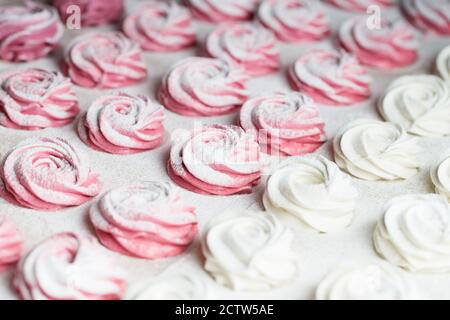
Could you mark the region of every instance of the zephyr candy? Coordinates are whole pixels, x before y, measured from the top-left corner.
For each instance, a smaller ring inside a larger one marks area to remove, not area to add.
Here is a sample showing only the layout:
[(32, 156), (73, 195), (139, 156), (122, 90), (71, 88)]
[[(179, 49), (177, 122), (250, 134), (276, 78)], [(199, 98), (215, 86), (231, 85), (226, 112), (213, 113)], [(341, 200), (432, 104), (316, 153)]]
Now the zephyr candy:
[(429, 31), (441, 35), (450, 35), (450, 1), (446, 0), (401, 0), (401, 7), (402, 11), (408, 20), (416, 27), (424, 31)]
[(251, 19), (260, 1), (261, 0), (186, 0), (185, 1), (195, 17), (202, 20), (212, 22), (240, 21)]
[(14, 265), (20, 259), (22, 251), (22, 238), (19, 233), (16, 227), (10, 219), (6, 216), (0, 214), (0, 272)]

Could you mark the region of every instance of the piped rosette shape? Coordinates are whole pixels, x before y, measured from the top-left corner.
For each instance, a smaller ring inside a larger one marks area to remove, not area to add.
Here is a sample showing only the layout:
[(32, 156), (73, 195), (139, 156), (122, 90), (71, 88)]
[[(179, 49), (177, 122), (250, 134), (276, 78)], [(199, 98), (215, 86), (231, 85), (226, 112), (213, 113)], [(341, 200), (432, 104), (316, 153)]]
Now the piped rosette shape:
[(438, 164), (433, 166), (430, 173), (432, 182), (434, 183), (436, 193), (440, 194), (448, 199), (450, 203), (450, 156), (448, 156), (443, 159), (445, 160), (440, 160)]
[(437, 74), (448, 83), (450, 84), (450, 46), (448, 46), (441, 50), (436, 59), (436, 63), (435, 67), (436, 71)]
[(22, 251), (22, 238), (13, 222), (6, 216), (0, 214), (0, 272), (12, 266), (20, 259)]
[(430, 31), (439, 35), (450, 35), (450, 0), (401, 0), (401, 8), (403, 13), (411, 24), (424, 31)]
[(193, 14), (198, 19), (205, 21), (217, 23), (218, 22), (237, 21), (248, 20), (252, 18), (254, 13), (256, 10), (260, 0), (186, 0), (185, 1)]
[(395, 4), (396, 0), (326, 0), (326, 2), (335, 6), (342, 9), (349, 11), (362, 12), (366, 12), (371, 6), (375, 6), (383, 8), (387, 8)]

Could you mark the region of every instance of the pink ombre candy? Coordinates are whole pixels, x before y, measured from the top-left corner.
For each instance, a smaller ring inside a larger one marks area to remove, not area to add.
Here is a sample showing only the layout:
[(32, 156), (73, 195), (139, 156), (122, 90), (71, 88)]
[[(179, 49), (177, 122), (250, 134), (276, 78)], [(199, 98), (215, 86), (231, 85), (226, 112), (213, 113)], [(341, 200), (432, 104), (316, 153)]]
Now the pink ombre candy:
[(10, 267), (16, 263), (20, 259), (22, 250), (22, 239), (18, 232), (16, 226), (6, 216), (0, 215), (0, 272)]
[(257, 24), (251, 23), (235, 23), (233, 24), (225, 24), (218, 27), (208, 35), (205, 46), (206, 54), (211, 57), (221, 59), (230, 63), (233, 67), (242, 69), (251, 76), (259, 76), (274, 72), (280, 67), (280, 53), (275, 36), (271, 31)]
[(155, 259), (179, 255), (186, 250), (197, 234), (198, 224), (195, 208), (183, 202), (177, 187), (170, 183), (150, 182), (143, 181), (113, 190), (104, 195), (101, 200), (90, 208), (90, 217), (101, 243), (111, 250), (130, 256), (147, 259)]
[(252, 18), (255, 10), (256, 10), (260, 0), (185, 0), (185, 1), (196, 18), (210, 22), (216, 22), (239, 21), (248, 20)]
[(291, 92), (293, 93), (276, 93), (254, 98), (247, 101), (243, 106), (240, 113), (240, 125), (248, 132), (255, 132), (262, 151), (269, 154), (282, 156), (303, 155), (313, 152), (321, 146), (326, 140), (324, 128), (325, 125), (319, 114), (318, 108), (310, 98), (299, 93)]
[(53, 210), (82, 204), (89, 200), (100, 192), (101, 184), (97, 174), (92, 173), (86, 154), (76, 149), (64, 139), (58, 138), (43, 137), (28, 139), (19, 144), (5, 156), (0, 173), (4, 186), (2, 196), (8, 200), (27, 208), (39, 210)]
[(29, 1), (25, 6), (0, 6), (0, 59), (8, 61), (19, 62), (34, 60), (48, 55), (58, 44), (63, 35), (64, 27), (60, 21), (57, 12), (53, 8), (40, 4)]
[(330, 34), (329, 20), (321, 8), (317, 6), (317, 0), (264, 0), (260, 6), (258, 12), (258, 21), (267, 28), (273, 31), (279, 40), (290, 42), (319, 41)]
[(184, 188), (200, 194), (221, 195), (230, 195), (252, 192), (252, 187), (259, 183), (262, 167), (260, 159), (260, 149), (254, 133), (247, 133), (242, 129), (236, 126), (217, 125), (207, 125), (194, 130), (190, 133), (176, 138), (172, 146), (168, 163), (168, 172), (173, 181)]
[(58, 10), (62, 20), (67, 21), (74, 13), (73, 9), (76, 5), (79, 9), (82, 26), (91, 26), (100, 25), (119, 20), (122, 14), (123, 8), (123, 0), (53, 0), (53, 4)]
[(164, 117), (163, 107), (144, 96), (119, 93), (103, 96), (97, 99), (92, 103), (87, 113), (79, 122), (78, 131), (80, 138), (87, 144), (95, 149), (114, 154), (131, 154), (153, 149), (162, 144), (164, 133), (163, 121)]
[(188, 116), (210, 116), (226, 114), (234, 111), (244, 103), (248, 96), (248, 92), (246, 88), (245, 83), (248, 77), (239, 70), (232, 69), (226, 62), (216, 59), (206, 58), (190, 57), (182, 60), (173, 66), (163, 79), (158, 95), (161, 103), (167, 108), (177, 113)]
[(440, 35), (450, 35), (450, 0), (402, 0), (401, 5), (402, 11), (408, 20), (415, 26), (424, 31), (430, 31)]
[(345, 52), (336, 50), (314, 50), (302, 56), (297, 60), (289, 71), (289, 79), (292, 87), (296, 90), (305, 93), (311, 97), (317, 102), (333, 106), (345, 106), (357, 103), (365, 100), (369, 98), (371, 94), (370, 86), (371, 82), (371, 78), (367, 71), (358, 61), (355, 57)]
[(339, 8), (350, 11), (355, 11), (366, 12), (370, 6), (377, 6), (382, 8), (386, 8), (394, 5), (397, 0), (327, 0), (328, 3), (333, 5)]
[(380, 28), (375, 27), (371, 28), (367, 25), (367, 16), (359, 16), (347, 20), (341, 27), (339, 34), (339, 40), (342, 47), (347, 51), (354, 54), (362, 64), (373, 67), (383, 69), (394, 69), (408, 66), (416, 62), (418, 55), (418, 36), (414, 29), (404, 21), (397, 17), (383, 17)]
[(24, 69), (24, 70), (4, 72), (0, 76), (0, 124), (6, 127), (20, 129), (31, 130), (63, 126), (71, 122), (77, 115), (79, 111), (79, 106), (77, 98), (73, 90), (70, 80), (58, 72), (53, 72), (40, 69)]
[(53, 235), (36, 246), (19, 262), (13, 282), (15, 288), (21, 299), (26, 300), (119, 300), (124, 294), (126, 286), (125, 274), (122, 269), (118, 268), (112, 259), (107, 256), (103, 249), (93, 237), (83, 237), (73, 233), (67, 232)]
[(136, 8), (131, 15), (126, 18), (123, 24), (123, 31), (129, 38), (139, 43), (142, 49), (149, 51), (167, 52), (180, 50), (194, 45), (196, 41), (196, 33), (192, 17), (189, 10), (179, 5), (175, 2), (160, 2), (153, 0), (142, 3)]
[(68, 48), (63, 66), (66, 73), (71, 78), (72, 82), (82, 87), (97, 88), (117, 88), (132, 85), (144, 79), (147, 73), (146, 68), (139, 45), (125, 37), (123, 34), (117, 32), (95, 33), (95, 32), (79, 36), (72, 41)]

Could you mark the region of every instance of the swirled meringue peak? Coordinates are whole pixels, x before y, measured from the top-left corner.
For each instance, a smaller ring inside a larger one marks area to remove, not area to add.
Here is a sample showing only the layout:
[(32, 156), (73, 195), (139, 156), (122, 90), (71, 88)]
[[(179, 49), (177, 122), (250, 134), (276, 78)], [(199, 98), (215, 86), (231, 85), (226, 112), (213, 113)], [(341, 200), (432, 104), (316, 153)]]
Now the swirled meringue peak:
[(177, 138), (173, 143), (168, 164), (168, 174), (178, 184), (184, 188), (200, 194), (229, 195), (252, 192), (252, 187), (258, 183), (261, 175), (262, 165), (259, 146), (253, 133), (245, 133), (244, 130), (236, 126), (217, 125), (205, 125)]
[(52, 72), (41, 69), (24, 69), (17, 71), (8, 71), (0, 74), (0, 124), (8, 128), (31, 130), (63, 126), (71, 122), (77, 115), (79, 111), (79, 106), (78, 101), (69, 79), (64, 77), (60, 72)]
[(366, 12), (370, 6), (374, 6), (373, 5), (385, 8), (392, 6), (395, 2), (397, 0), (327, 0), (328, 3), (333, 5), (339, 8), (350, 11), (355, 11)]
[(126, 283), (125, 275), (103, 251), (101, 247), (93, 237), (82, 237), (73, 233), (66, 232), (54, 235), (39, 244), (20, 260), (13, 283), (22, 300), (118, 300), (124, 295)]
[(78, 36), (70, 43), (65, 56), (65, 60), (63, 66), (65, 71), (70, 77), (73, 83), (83, 87), (95, 88), (117, 88), (132, 85), (144, 79), (147, 73), (141, 50), (138, 44), (130, 40), (120, 33), (116, 32), (107, 32), (105, 33), (93, 32)]
[(258, 10), (258, 21), (267, 28), (273, 31), (279, 40), (290, 42), (319, 41), (330, 34), (329, 20), (323, 11), (316, 4), (315, 0), (264, 0)]
[(63, 21), (67, 21), (73, 13), (70, 9), (74, 6), (78, 7), (80, 11), (80, 17), (82, 26), (96, 26), (105, 24), (119, 20), (122, 14), (123, 8), (123, 0), (53, 0), (53, 5), (58, 9), (60, 16)]
[(158, 94), (159, 100), (165, 107), (176, 113), (187, 116), (212, 116), (226, 114), (234, 111), (242, 105), (248, 98), (248, 92), (245, 84), (248, 79), (248, 77), (240, 71), (232, 68), (225, 62), (218, 59), (191, 57), (182, 60), (174, 65), (164, 77)]
[(87, 113), (79, 122), (78, 131), (80, 138), (87, 144), (95, 149), (114, 154), (131, 154), (153, 149), (161, 145), (164, 135), (163, 121), (164, 117), (163, 107), (146, 96), (119, 93), (103, 96), (97, 99), (92, 103)]
[(321, 300), (407, 300), (416, 298), (416, 286), (406, 278), (402, 271), (385, 263), (377, 263), (352, 267), (342, 268), (332, 272), (323, 279), (316, 290), (316, 299)]
[(240, 125), (247, 131), (255, 132), (262, 151), (269, 154), (285, 156), (306, 154), (314, 151), (320, 147), (326, 140), (324, 128), (325, 125), (319, 114), (317, 107), (309, 97), (298, 93), (276, 93), (254, 98), (247, 101), (243, 106), (240, 113)]
[(381, 69), (393, 69), (405, 67), (415, 63), (418, 58), (418, 35), (414, 29), (404, 21), (397, 17), (393, 16), (383, 16), (381, 23), (381, 28), (369, 28), (366, 16), (357, 16), (350, 19), (343, 23), (339, 31), (339, 40), (342, 47), (347, 51), (354, 54), (362, 64)]
[(331, 232), (343, 229), (351, 223), (355, 214), (355, 204), (358, 194), (349, 176), (339, 170), (337, 165), (323, 157), (311, 155), (304, 157), (292, 157), (282, 161), (267, 181), (266, 190), (262, 200), (266, 210), (275, 213), (292, 215), (300, 219), (303, 223), (320, 232)]
[(418, 159), (418, 155), (421, 151), (416, 138), (408, 136), (404, 130), (396, 124), (367, 119), (353, 121), (343, 128), (336, 136), (333, 142), (335, 161), (340, 167), (355, 177), (365, 180), (392, 180), (407, 179), (418, 173), (420, 166)]
[(438, 164), (432, 167), (430, 173), (432, 182), (434, 183), (436, 193), (440, 194), (446, 197), (450, 203), (450, 156), (448, 156), (443, 159), (445, 160), (440, 160)]
[(436, 64), (435, 68), (438, 75), (443, 79), (449, 83), (450, 83), (450, 46), (448, 46), (443, 49), (442, 49), (438, 55), (436, 60)]
[(216, 22), (239, 21), (251, 19), (258, 5), (261, 0), (190, 0), (185, 0), (188, 6), (195, 17), (201, 20), (211, 22)]
[(386, 205), (384, 217), (379, 222), (374, 233), (374, 245), (377, 252), (389, 262), (411, 271), (436, 273), (441, 272), (450, 272), (450, 205), (443, 196), (431, 194), (423, 194), (421, 195), (407, 195), (394, 198)]
[(189, 10), (179, 5), (175, 2), (164, 2), (152, 0), (141, 3), (125, 20), (123, 26), (124, 33), (130, 38), (140, 44), (141, 48), (145, 50), (163, 52), (180, 50), (194, 45), (196, 41), (196, 34), (191, 15)]
[(3, 271), (14, 264), (20, 259), (22, 251), (22, 237), (20, 236), (16, 227), (10, 219), (6, 216), (0, 214), (0, 272)]
[(401, 7), (402, 11), (408, 20), (416, 27), (424, 31), (430, 31), (440, 35), (450, 35), (450, 0), (401, 0)]
[(264, 211), (256, 212), (249, 211), (243, 212), (228, 211), (215, 217), (208, 225), (205, 235), (202, 241), (202, 251), (205, 258), (204, 268), (211, 274), (218, 283), (237, 291), (256, 291), (267, 290), (287, 284), (297, 276), (298, 270), (298, 260), (291, 248), (292, 240), (292, 233), (273, 215)]
[(42, 137), (28, 139), (20, 143), (5, 156), (0, 172), (0, 176), (4, 185), (3, 197), (8, 200), (24, 207), (39, 210), (54, 210), (82, 204), (98, 194), (101, 188), (101, 184), (97, 175), (91, 171), (87, 156), (79, 150), (74, 148), (70, 143), (61, 138)]
[(372, 80), (366, 69), (361, 65), (355, 57), (341, 50), (322, 50), (318, 49), (310, 52), (302, 56), (297, 60), (289, 71), (289, 80), (293, 89), (306, 93), (313, 98), (316, 102), (333, 106), (345, 106), (354, 104), (365, 100), (369, 98), (371, 94), (370, 87)]
[(379, 109), (384, 119), (385, 119), (401, 126), (410, 133), (420, 136), (433, 137), (440, 137), (450, 135), (450, 86), (443, 80), (436, 76), (430, 75), (414, 75), (401, 77), (392, 82), (379, 102)]
[(179, 189), (171, 183), (149, 182), (144, 181), (112, 190), (104, 195), (99, 202), (90, 208), (90, 217), (101, 243), (109, 249), (129, 256), (147, 259), (155, 259), (179, 255), (186, 250), (197, 234), (197, 220), (195, 208), (183, 202), (180, 196)]
[(219, 26), (211, 32), (207, 38), (205, 46), (206, 54), (211, 57), (221, 59), (230, 63), (233, 67), (243, 69), (249, 76), (259, 76), (274, 72), (279, 69), (280, 63), (280, 53), (275, 36), (271, 31), (255, 23), (228, 23)]

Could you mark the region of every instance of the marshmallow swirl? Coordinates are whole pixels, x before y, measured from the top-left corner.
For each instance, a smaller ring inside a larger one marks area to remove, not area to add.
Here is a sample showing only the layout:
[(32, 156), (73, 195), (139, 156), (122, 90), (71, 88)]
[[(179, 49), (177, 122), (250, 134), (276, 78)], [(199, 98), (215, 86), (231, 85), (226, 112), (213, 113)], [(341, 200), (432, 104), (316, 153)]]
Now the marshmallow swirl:
[(8, 61), (19, 62), (25, 62), (45, 57), (57, 47), (59, 41), (63, 35), (64, 27), (60, 21), (57, 12), (53, 8), (40, 4), (28, 1), (25, 6), (4, 6), (0, 7), (0, 25), (1, 29), (0, 38), (0, 59)]
[(418, 145), (416, 138), (409, 137), (401, 127), (392, 123), (366, 119), (362, 119), (351, 122), (338, 133), (333, 142), (335, 161), (344, 170), (356, 177), (365, 180), (392, 180), (407, 179), (418, 173), (420, 165), (418, 161), (418, 155), (421, 150)]
[(123, 271), (115, 266), (114, 262), (108, 258), (93, 237), (82, 237), (68, 232), (57, 234), (43, 241), (28, 253), (19, 263), (13, 283), (21, 298), (25, 300), (119, 300), (124, 293), (126, 284)]
[(450, 87), (446, 82), (435, 76), (431, 75), (413, 75), (401, 77), (392, 82), (379, 102), (379, 110), (385, 120), (390, 121), (399, 125), (412, 134), (429, 137), (440, 137), (450, 135)]
[(387, 204), (384, 217), (378, 223), (373, 236), (376, 251), (389, 262), (393, 264), (414, 272), (446, 273), (450, 272), (450, 206), (445, 197), (432, 194), (424, 194), (420, 195), (407, 195), (394, 198)]
[(260, 158), (260, 150), (253, 134), (244, 132), (241, 128), (234, 126), (218, 125), (206, 125), (180, 137), (173, 142), (168, 163), (168, 173), (175, 182), (184, 188), (200, 194), (229, 195), (252, 192), (252, 187), (258, 183), (261, 175), (262, 165)]
[(440, 52), (436, 60), (436, 65), (435, 67), (438, 75), (442, 78), (447, 82), (450, 83), (450, 46), (447, 46)]
[(240, 113), (240, 125), (247, 131), (252, 131), (257, 134), (257, 138), (263, 152), (285, 156), (306, 154), (313, 152), (321, 146), (326, 140), (324, 128), (325, 125), (319, 114), (317, 107), (312, 100), (308, 97), (298, 93), (275, 93), (268, 95), (254, 98), (247, 101), (243, 106)]
[(355, 11), (366, 12), (370, 7), (371, 6), (381, 6), (382, 8), (386, 8), (392, 6), (395, 2), (397, 0), (327, 0), (328, 3), (333, 5), (339, 8), (350, 11)]
[(39, 210), (54, 210), (66, 207), (81, 205), (99, 193), (101, 186), (98, 175), (91, 172), (87, 156), (81, 151), (76, 149), (64, 139), (58, 138), (43, 137), (28, 139), (19, 144), (5, 156), (0, 173), (4, 186), (3, 196), (8, 200), (27, 208)]
[(90, 217), (101, 243), (111, 250), (130, 256), (148, 259), (156, 259), (178, 255), (185, 251), (197, 234), (197, 218), (195, 212), (195, 208), (184, 203), (180, 196), (179, 189), (171, 183), (147, 182), (141, 182), (115, 189), (105, 194), (99, 202), (90, 208)]
[(306, 93), (313, 98), (316, 102), (334, 106), (345, 106), (354, 104), (365, 100), (369, 98), (371, 94), (370, 87), (372, 80), (366, 69), (361, 65), (355, 57), (342, 51), (334, 50), (314, 50), (302, 56), (297, 60), (289, 71), (289, 80), (293, 89)]
[(0, 76), (0, 124), (6, 127), (20, 129), (31, 130), (63, 126), (71, 122), (77, 115), (79, 111), (79, 106), (78, 101), (69, 79), (64, 77), (60, 72), (52, 72), (40, 69), (24, 69), (24, 70), (4, 72)]
[(164, 134), (163, 120), (164, 118), (163, 107), (144, 96), (120, 93), (100, 97), (93, 102), (85, 116), (79, 121), (78, 131), (80, 138), (86, 143), (95, 149), (115, 154), (131, 154), (153, 149), (161, 145)]
[(234, 24), (225, 24), (218, 27), (210, 33), (206, 40), (205, 49), (208, 56), (221, 59), (228, 62), (233, 66), (241, 69), (251, 76), (259, 76), (274, 72), (280, 67), (280, 53), (275, 36), (272, 32), (259, 25), (252, 23), (236, 23)]
[(357, 16), (344, 22), (339, 31), (339, 40), (342, 47), (347, 51), (354, 54), (362, 64), (372, 67), (389, 70), (408, 66), (416, 62), (418, 55), (418, 46), (417, 35), (414, 29), (405, 22), (397, 17), (383, 17), (380, 28), (369, 28), (366, 16)]
[(212, 116), (226, 114), (234, 111), (242, 105), (248, 97), (248, 93), (245, 83), (248, 78), (241, 72), (232, 68), (226, 63), (217, 59), (190, 57), (182, 60), (173, 66), (163, 79), (158, 95), (160, 102), (167, 108), (182, 115), (191, 116)]
[(180, 50), (195, 44), (196, 40), (196, 34), (191, 15), (189, 11), (175, 2), (167, 2), (149, 1), (143, 3), (134, 10), (133, 13), (126, 18), (123, 24), (124, 33), (130, 38), (140, 44), (141, 48), (145, 50), (163, 52)]
[(6, 269), (16, 263), (20, 259), (22, 250), (22, 239), (18, 232), (17, 228), (10, 219), (6, 216), (0, 214), (0, 272)]
[(185, 0), (190, 9), (195, 17), (201, 20), (211, 22), (217, 22), (236, 21), (249, 20), (253, 15), (260, 1), (261, 0), (189, 0)]
[(79, 86), (91, 88), (115, 88), (127, 86), (134, 84), (142, 80), (146, 77), (146, 66), (140, 50), (139, 45), (126, 38), (123, 34), (114, 32), (102, 33), (94, 33), (96, 32), (77, 36), (69, 45), (65, 58), (64, 67), (65, 71), (70, 77), (72, 81)]
[(298, 272), (298, 260), (291, 248), (293, 234), (272, 214), (264, 212), (239, 212), (229, 211), (216, 216), (208, 225), (202, 244), (202, 251), (205, 258), (204, 268), (211, 274), (218, 283), (237, 291), (256, 291), (267, 290), (285, 285), (294, 279)]
[(432, 168), (430, 173), (432, 182), (434, 183), (436, 193), (440, 194), (446, 197), (450, 203), (450, 157), (447, 157), (437, 165)]
[(315, 0), (264, 0), (260, 6), (258, 12), (258, 19), (261, 24), (274, 32), (278, 39), (283, 41), (290, 42), (319, 41), (330, 34), (329, 20), (325, 14), (316, 4)]
[(422, 30), (427, 31), (431, 31), (440, 35), (450, 35), (450, 0), (401, 0), (401, 7), (402, 11), (406, 17), (413, 25)]

